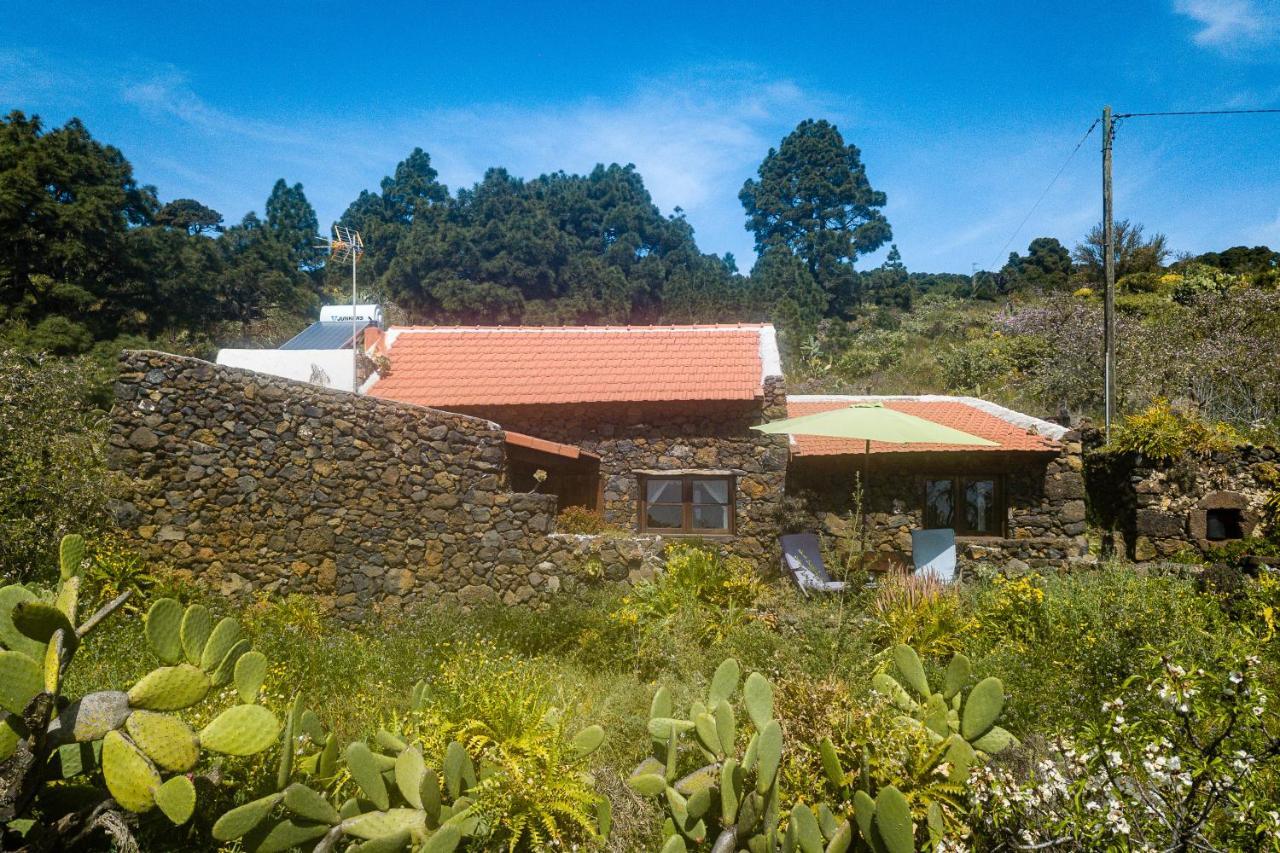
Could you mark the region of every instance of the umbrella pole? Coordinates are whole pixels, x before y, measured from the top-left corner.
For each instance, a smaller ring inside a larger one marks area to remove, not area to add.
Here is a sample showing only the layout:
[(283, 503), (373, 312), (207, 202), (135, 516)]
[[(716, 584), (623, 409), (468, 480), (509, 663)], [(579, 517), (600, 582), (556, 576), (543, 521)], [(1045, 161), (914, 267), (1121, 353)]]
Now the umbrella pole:
[(861, 517), (860, 567), (865, 569), (867, 565), (867, 554), (866, 556), (868, 515), (867, 509), (868, 495), (867, 478), (869, 467), (870, 439), (865, 441), (862, 477), (860, 489), (862, 495), (861, 504), (862, 519)]

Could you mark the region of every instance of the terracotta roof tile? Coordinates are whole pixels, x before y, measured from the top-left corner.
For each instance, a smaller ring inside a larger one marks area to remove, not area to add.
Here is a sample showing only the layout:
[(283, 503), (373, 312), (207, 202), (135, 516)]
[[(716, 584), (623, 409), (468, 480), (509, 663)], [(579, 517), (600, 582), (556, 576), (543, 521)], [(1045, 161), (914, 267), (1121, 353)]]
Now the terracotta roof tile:
[[(872, 441), (870, 449), (872, 454), (900, 452), (984, 452), (1019, 451), (1042, 452), (1058, 450), (1059, 444), (1055, 440), (1035, 433), (962, 401), (884, 400), (885, 406), (984, 438), (998, 442), (996, 446), (925, 444), (900, 444)], [(796, 456), (822, 456), (863, 454), (865, 443), (856, 440), (797, 435), (792, 437), (792, 453)], [(788, 417), (796, 417), (849, 406), (853, 400), (807, 401), (788, 400)]]
[(381, 345), (391, 361), (390, 374), (377, 380), (367, 392), (374, 396), (434, 407), (568, 403), (754, 399), (762, 394), (764, 338), (773, 343), (771, 326), (745, 324), (720, 326), (552, 327), (395, 327), (387, 331)]

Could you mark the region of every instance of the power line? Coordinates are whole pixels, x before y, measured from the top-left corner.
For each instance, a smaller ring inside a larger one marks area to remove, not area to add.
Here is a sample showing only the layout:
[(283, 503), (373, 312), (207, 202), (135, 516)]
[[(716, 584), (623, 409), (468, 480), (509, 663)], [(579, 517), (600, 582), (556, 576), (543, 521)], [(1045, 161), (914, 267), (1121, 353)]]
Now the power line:
[(1101, 121), (1101, 119), (1096, 119), (1081, 138), (1048, 184), (1001, 249), (993, 266), (997, 266), (1004, 257), (1005, 253), (1056, 183), (1081, 147)]
[(1114, 119), (1121, 119), (1135, 117), (1180, 116), (1219, 115), (1254, 114), (1271, 114), (1280, 113), (1280, 108), (1267, 108), (1265, 109), (1235, 109), (1213, 110), (1168, 111), (1160, 112), (1143, 112), (1120, 114), (1115, 114)]

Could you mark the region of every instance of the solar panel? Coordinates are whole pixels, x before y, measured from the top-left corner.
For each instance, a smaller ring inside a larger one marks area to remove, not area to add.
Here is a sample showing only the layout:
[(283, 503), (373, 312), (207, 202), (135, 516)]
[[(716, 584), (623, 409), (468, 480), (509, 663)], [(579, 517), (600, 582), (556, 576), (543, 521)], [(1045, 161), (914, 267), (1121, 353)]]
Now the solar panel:
[[(350, 322), (321, 321), (313, 324), (278, 348), (284, 350), (321, 350), (350, 348), (352, 325)], [(361, 329), (373, 324), (365, 323), (357, 327)]]

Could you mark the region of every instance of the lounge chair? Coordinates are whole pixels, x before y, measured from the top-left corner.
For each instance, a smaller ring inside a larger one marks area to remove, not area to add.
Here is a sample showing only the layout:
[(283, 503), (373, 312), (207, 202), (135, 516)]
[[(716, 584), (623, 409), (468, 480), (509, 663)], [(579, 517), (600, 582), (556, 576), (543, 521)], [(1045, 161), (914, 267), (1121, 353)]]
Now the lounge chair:
[(843, 590), (846, 585), (842, 582), (833, 580), (827, 571), (823, 562), (819, 540), (814, 533), (784, 535), (780, 538), (782, 549), (782, 561), (783, 569), (791, 574), (802, 592), (807, 595), (809, 591), (828, 592), (837, 592)]
[(939, 529), (912, 530), (912, 559), (917, 573), (931, 575), (945, 583), (955, 580), (957, 559), (955, 533), (952, 529), (939, 528)]

